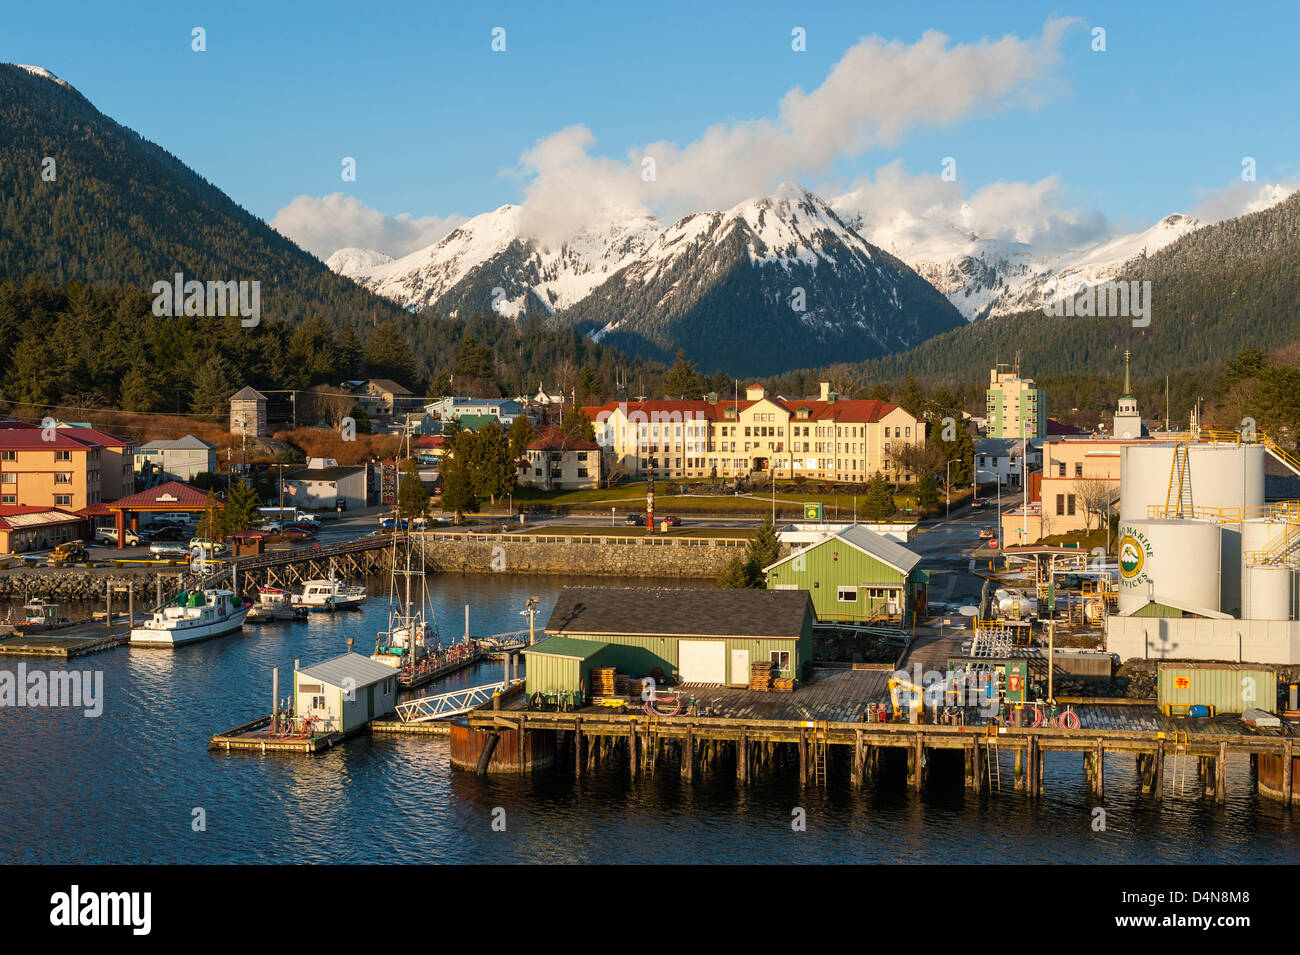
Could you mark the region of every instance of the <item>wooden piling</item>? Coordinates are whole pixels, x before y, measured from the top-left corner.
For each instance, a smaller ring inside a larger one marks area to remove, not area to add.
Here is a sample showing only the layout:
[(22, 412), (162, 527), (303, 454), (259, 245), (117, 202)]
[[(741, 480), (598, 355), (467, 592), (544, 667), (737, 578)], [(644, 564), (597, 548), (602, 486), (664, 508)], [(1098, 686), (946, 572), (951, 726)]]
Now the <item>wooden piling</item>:
[(687, 724), (685, 731), (685, 736), (682, 743), (681, 774), (688, 781), (693, 781), (694, 759), (695, 749), (694, 744), (693, 725)]
[(983, 755), (979, 737), (973, 737), (970, 752), (970, 759), (972, 774), (972, 782), (974, 790), (977, 795), (982, 792), (983, 760)]
[(742, 732), (737, 742), (736, 759), (737, 757), (737, 778), (740, 783), (744, 784), (748, 782), (749, 756), (749, 748), (747, 734)]
[(575, 777), (581, 778), (583, 771), (582, 751), (583, 747), (581, 723), (582, 721), (581, 717), (575, 717), (574, 726), (574, 771)]
[(1162, 800), (1164, 787), (1164, 775), (1165, 749), (1163, 740), (1158, 740), (1155, 755), (1152, 794), (1156, 800)]
[(798, 745), (799, 769), (799, 782), (801, 786), (806, 784), (808, 780), (807, 749), (807, 732), (805, 727), (800, 727)]
[(924, 755), (923, 734), (917, 733), (915, 737), (915, 765), (916, 769), (914, 782), (916, 791), (921, 791), (923, 785), (924, 765)]
[(1226, 799), (1226, 779), (1227, 745), (1226, 741), (1221, 741), (1218, 756), (1216, 760), (1215, 785), (1215, 802), (1220, 805), (1224, 804)]
[(1293, 741), (1288, 738), (1284, 743), (1282, 774), (1282, 800), (1284, 805), (1288, 806), (1292, 805), (1292, 788), (1293, 784), (1292, 773), (1293, 749)]

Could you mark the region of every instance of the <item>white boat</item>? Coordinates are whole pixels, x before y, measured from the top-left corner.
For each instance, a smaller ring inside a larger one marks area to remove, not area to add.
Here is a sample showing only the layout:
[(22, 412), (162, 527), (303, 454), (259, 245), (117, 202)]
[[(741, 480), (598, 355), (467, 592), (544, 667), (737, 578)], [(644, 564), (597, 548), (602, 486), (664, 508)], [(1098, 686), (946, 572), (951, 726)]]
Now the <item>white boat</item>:
[(160, 608), (140, 627), (131, 629), (129, 643), (134, 646), (174, 647), (222, 636), (240, 629), (251, 605), (239, 602), (231, 590), (206, 589), (201, 591), (183, 591), (167, 604)]
[(307, 607), (294, 607), (291, 592), (279, 588), (259, 587), (257, 600), (249, 611), (247, 621), (261, 623), (305, 618), (307, 614)]
[(335, 610), (357, 608), (367, 597), (365, 586), (346, 584), (332, 577), (328, 579), (309, 580), (304, 582), (300, 591), (292, 596), (291, 602), (294, 607), (304, 607), (310, 610)]

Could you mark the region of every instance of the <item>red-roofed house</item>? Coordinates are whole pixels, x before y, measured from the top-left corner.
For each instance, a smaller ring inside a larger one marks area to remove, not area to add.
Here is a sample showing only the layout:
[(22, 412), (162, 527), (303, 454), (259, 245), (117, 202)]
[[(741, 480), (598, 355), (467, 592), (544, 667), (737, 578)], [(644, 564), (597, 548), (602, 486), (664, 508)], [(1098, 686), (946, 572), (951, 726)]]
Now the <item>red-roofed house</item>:
[(602, 454), (600, 445), (581, 438), (572, 437), (556, 428), (550, 428), (525, 448), (524, 458), (517, 462), (519, 485), (550, 490), (566, 490), (596, 488), (600, 487)]
[(0, 428), (0, 505), (21, 505), (42, 508), (60, 507), (75, 510), (131, 493), (134, 488), (133, 454), (136, 442), (92, 429), (61, 424), (41, 427), (5, 422)]
[(748, 385), (745, 399), (625, 402), (583, 409), (595, 424), (597, 441), (611, 466), (634, 476), (645, 474), (652, 458), (657, 474), (670, 478), (725, 478), (774, 473), (777, 477), (863, 483), (879, 472), (897, 483), (915, 482), (917, 476), (899, 468), (892, 454), (902, 446), (925, 442), (925, 425), (898, 406), (883, 401), (841, 398), (823, 381), (818, 399), (791, 399), (769, 396), (761, 384)]

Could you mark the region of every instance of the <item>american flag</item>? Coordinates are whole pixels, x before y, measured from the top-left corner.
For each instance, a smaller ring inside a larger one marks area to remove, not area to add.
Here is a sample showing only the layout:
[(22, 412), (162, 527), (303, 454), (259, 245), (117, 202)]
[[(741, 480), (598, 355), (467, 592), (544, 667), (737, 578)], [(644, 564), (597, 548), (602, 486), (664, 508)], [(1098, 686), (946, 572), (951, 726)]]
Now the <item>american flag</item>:
[(297, 489), (296, 485), (288, 485), (285, 489), (287, 493), (291, 496), (296, 495)]

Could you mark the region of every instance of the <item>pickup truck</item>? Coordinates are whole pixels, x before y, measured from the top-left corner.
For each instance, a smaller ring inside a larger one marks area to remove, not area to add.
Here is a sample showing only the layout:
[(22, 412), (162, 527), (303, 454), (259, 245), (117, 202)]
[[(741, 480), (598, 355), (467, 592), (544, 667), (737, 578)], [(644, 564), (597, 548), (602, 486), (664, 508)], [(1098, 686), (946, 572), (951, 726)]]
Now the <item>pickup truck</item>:
[[(110, 527), (101, 527), (95, 529), (95, 541), (101, 543), (118, 544), (118, 536), (117, 529)], [(137, 532), (127, 528), (125, 532), (125, 543), (129, 546), (138, 546), (145, 538)]]

